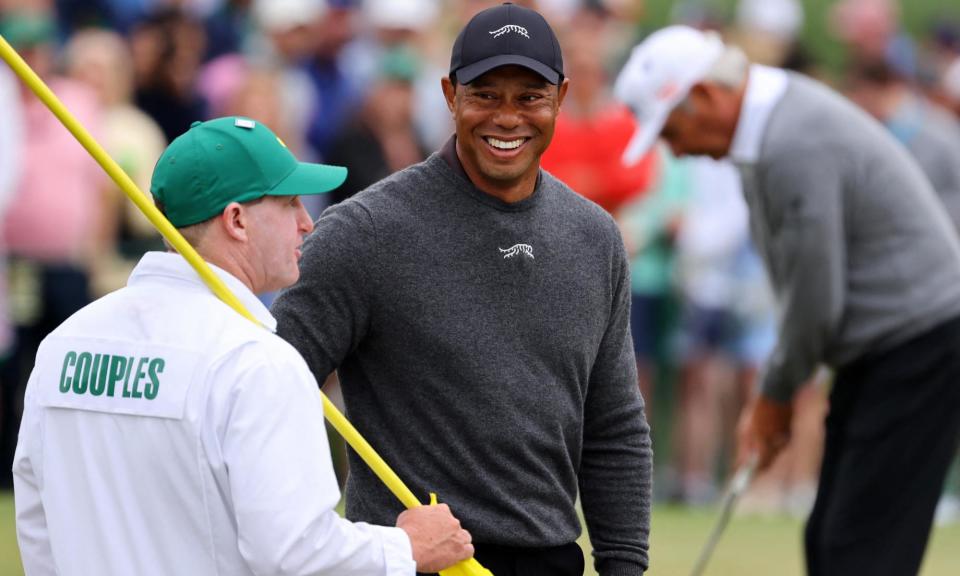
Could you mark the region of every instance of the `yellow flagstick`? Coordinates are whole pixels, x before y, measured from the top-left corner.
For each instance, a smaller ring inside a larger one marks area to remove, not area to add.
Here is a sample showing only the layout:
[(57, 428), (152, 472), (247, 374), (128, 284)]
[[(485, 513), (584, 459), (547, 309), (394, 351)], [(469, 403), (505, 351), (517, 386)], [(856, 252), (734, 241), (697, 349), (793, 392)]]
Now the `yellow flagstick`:
[[(41, 100), (97, 162), (167, 240), (190, 264), (215, 295), (244, 317), (259, 325), (259, 321), (252, 315), (192, 247), (154, 205), (150, 200), (69, 111), (50, 89), (0, 34), (0, 56), (33, 93)], [(321, 392), (325, 417), (398, 499), (408, 508), (418, 507), (422, 504), (396, 474), (327, 397)], [(440, 572), (445, 576), (494, 576), (472, 558)]]

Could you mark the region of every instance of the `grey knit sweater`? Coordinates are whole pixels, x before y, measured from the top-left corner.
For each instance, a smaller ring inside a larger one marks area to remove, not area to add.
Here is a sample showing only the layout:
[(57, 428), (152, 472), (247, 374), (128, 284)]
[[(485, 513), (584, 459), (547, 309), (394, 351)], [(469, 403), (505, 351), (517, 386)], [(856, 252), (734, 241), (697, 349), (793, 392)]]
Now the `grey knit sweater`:
[[(630, 291), (624, 248), (616, 225), (606, 213), (543, 171), (533, 196), (509, 205), (477, 189), (437, 153), (424, 162), (391, 176), (323, 214), (305, 245), (300, 282), (280, 295), (273, 308), (280, 334), (300, 351), (319, 380), (338, 368), (349, 418), (421, 500), (432, 491), (451, 507), (477, 542), (542, 548), (573, 542), (581, 532), (574, 504), (579, 490), (599, 572), (603, 575), (640, 574), (647, 566), (651, 476), (651, 449), (628, 327)], [(353, 452), (347, 490), (347, 517), (392, 526), (402, 507)]]
[(932, 184), (933, 188), (943, 203), (955, 227), (960, 229), (960, 127), (950, 113), (931, 104), (911, 94), (898, 108), (894, 116), (887, 121), (886, 126), (896, 138), (906, 146)]
[(780, 334), (776, 348), (766, 368), (762, 384), (765, 396), (787, 401), (820, 362), (839, 368), (869, 353), (879, 353), (960, 315), (960, 243), (946, 212), (918, 165), (881, 125), (834, 92), (807, 77), (791, 74), (787, 90), (772, 113), (762, 139), (758, 162), (740, 166), (754, 239), (764, 258), (780, 309)]

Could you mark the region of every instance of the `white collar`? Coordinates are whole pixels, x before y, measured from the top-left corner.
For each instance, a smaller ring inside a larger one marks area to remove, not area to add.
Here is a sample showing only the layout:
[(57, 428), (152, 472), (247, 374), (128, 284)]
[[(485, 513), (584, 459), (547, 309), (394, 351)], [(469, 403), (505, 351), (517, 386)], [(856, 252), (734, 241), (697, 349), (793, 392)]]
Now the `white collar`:
[[(209, 292), (209, 289), (189, 263), (179, 254), (167, 252), (148, 252), (141, 259), (129, 277), (127, 285), (134, 286), (143, 282), (148, 282), (157, 278), (175, 279)], [(277, 321), (266, 307), (244, 283), (228, 272), (212, 264), (207, 265), (216, 273), (245, 308), (266, 328), (271, 332), (276, 332)]]
[(771, 113), (786, 91), (789, 77), (784, 70), (760, 65), (751, 65), (744, 97), (730, 150), (729, 156), (735, 163), (752, 164), (758, 160), (764, 133)]

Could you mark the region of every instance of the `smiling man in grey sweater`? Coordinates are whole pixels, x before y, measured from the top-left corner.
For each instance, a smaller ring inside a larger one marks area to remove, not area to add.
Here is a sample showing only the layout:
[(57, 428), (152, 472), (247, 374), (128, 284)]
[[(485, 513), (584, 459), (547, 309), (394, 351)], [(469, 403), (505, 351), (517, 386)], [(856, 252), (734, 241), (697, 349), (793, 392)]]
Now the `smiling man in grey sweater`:
[(806, 77), (763, 66), (749, 66), (743, 54), (712, 34), (677, 26), (657, 31), (636, 48), (617, 81), (616, 92), (636, 112), (641, 126), (625, 158), (635, 159), (660, 135), (678, 155), (695, 154), (729, 158), (740, 168), (755, 241), (762, 254), (779, 303), (780, 340), (762, 375), (760, 395), (749, 405), (743, 433), (744, 452), (754, 450), (765, 468), (787, 441), (790, 424), (790, 399), (821, 362), (836, 369), (818, 496), (806, 530), (807, 567), (810, 575), (843, 574), (912, 575), (918, 572), (939, 492), (960, 436), (960, 247), (945, 210), (918, 166), (882, 126), (833, 91)]
[[(441, 84), (456, 125), (456, 134), (438, 154), (386, 179), (325, 212), (304, 247), (300, 282), (280, 296), (273, 307), (280, 335), (296, 346), (320, 381), (337, 368), (350, 419), (422, 500), (434, 490), (473, 535), (477, 559), (497, 576), (580, 576), (585, 562), (576, 540), (581, 530), (575, 506), (579, 492), (600, 576), (640, 575), (647, 567), (651, 470), (649, 430), (644, 417), (628, 325), (630, 292), (624, 245), (614, 221), (603, 211), (539, 168), (539, 159), (551, 140), (559, 107), (567, 90), (559, 44), (544, 18), (531, 10), (506, 4), (479, 13), (467, 24), (454, 45), (450, 74)], [(395, 518), (401, 506), (353, 453), (346, 490), (348, 518), (369, 521)]]

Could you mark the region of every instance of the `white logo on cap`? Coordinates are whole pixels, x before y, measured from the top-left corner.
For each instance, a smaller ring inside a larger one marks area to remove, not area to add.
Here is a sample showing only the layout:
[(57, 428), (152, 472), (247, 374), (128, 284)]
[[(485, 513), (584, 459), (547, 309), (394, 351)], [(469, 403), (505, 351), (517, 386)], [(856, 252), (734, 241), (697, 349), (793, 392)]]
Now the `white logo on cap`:
[(518, 254), (522, 254), (534, 260), (533, 250), (532, 246), (528, 244), (516, 244), (508, 249), (498, 248), (498, 250), (504, 255), (503, 258), (508, 259)]
[(518, 25), (514, 25), (510, 24), (493, 31), (489, 31), (489, 34), (493, 35), (493, 38), (496, 38), (505, 34), (512, 32), (516, 33), (524, 37), (529, 39), (530, 37), (526, 28)]

